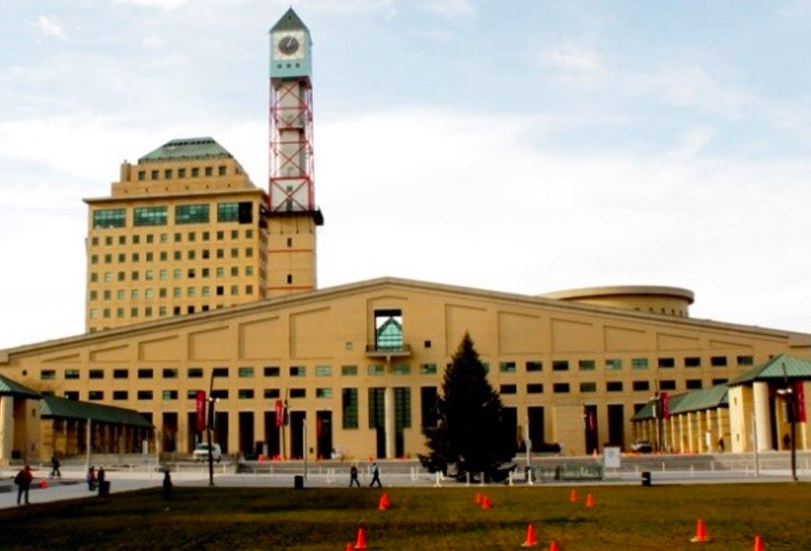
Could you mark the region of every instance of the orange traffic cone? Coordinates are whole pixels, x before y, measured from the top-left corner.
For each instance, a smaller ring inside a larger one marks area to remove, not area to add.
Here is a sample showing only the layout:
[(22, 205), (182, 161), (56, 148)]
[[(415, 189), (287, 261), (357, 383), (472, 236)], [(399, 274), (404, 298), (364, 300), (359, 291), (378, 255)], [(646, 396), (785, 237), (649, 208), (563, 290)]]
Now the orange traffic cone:
[(40, 488), (42, 489), (46, 489), (48, 488), (48, 484), (47, 480), (43, 479), (42, 479), (40, 483)]
[(594, 499), (593, 494), (589, 493), (586, 498), (585, 506), (588, 508), (593, 508), (594, 506)]
[(354, 551), (354, 546), (351, 542), (347, 542), (345, 546), (345, 551)]
[(386, 495), (384, 494), (379, 498), (379, 503), (378, 510), (382, 511), (386, 511), (387, 510), (389, 506), (387, 500), (385, 499)]
[(481, 506), (482, 500), (483, 497), (481, 493), (477, 492), (475, 496), (475, 503), (476, 505)]
[(754, 546), (754, 551), (764, 551), (764, 549), (762, 541), (761, 536), (757, 536), (755, 537)]
[(354, 546), (354, 550), (359, 551), (367, 549), (364, 530), (362, 527), (359, 527), (357, 535), (357, 540)]
[(491, 509), (491, 505), (489, 497), (485, 496), (483, 496), (481, 506), (483, 510), (487, 510)]
[(690, 541), (694, 543), (704, 543), (709, 542), (712, 540), (707, 536), (703, 520), (700, 517), (697, 521), (696, 534)]
[(551, 540), (548, 551), (559, 551), (559, 548), (557, 543), (555, 539)]
[(537, 542), (535, 534), (534, 526), (531, 522), (527, 527), (527, 532), (525, 541), (522, 545), (522, 547), (532, 547), (537, 546)]
[(577, 503), (578, 499), (577, 492), (575, 489), (571, 489), (570, 494), (570, 502), (573, 503)]

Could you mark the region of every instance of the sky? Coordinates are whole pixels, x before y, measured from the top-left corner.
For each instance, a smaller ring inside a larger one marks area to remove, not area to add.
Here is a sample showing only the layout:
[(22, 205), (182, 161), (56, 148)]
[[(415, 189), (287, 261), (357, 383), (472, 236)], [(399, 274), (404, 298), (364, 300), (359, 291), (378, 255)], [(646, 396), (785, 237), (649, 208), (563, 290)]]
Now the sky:
[(811, 0), (757, 2), (688, 0), (669, 2), (544, 0), (167, 0), (0, 0), (0, 349), (82, 333), (84, 329), (87, 210), (82, 198), (107, 196), (124, 160), (134, 161), (173, 138), (212, 136), (234, 155), (259, 187), (267, 187), (269, 29), (291, 4), (312, 32), (316, 200), (326, 217), (318, 236), (318, 283), (321, 288), (386, 276), (533, 295), (580, 287), (638, 284), (684, 287), (696, 293), (691, 317), (811, 333), (811, 257), (805, 249), (811, 230)]

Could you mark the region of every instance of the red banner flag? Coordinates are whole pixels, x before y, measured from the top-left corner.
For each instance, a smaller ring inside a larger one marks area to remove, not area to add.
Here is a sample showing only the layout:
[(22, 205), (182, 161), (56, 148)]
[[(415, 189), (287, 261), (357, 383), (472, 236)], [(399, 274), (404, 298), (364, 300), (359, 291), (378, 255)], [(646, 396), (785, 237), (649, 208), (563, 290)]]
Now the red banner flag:
[(669, 396), (667, 392), (661, 392), (660, 395), (661, 410), (662, 414), (661, 417), (665, 419), (669, 418), (670, 413), (669, 410)]
[(283, 420), (283, 404), (282, 400), (276, 400), (275, 406), (275, 410), (276, 420), (275, 418), (277, 428), (282, 426)]
[(806, 411), (804, 393), (804, 385), (803, 381), (795, 381), (793, 385), (793, 389), (795, 397), (796, 411), (796, 422), (806, 422), (807, 418)]
[(196, 428), (198, 432), (202, 432), (206, 427), (205, 409), (206, 395), (205, 391), (198, 390), (196, 396)]

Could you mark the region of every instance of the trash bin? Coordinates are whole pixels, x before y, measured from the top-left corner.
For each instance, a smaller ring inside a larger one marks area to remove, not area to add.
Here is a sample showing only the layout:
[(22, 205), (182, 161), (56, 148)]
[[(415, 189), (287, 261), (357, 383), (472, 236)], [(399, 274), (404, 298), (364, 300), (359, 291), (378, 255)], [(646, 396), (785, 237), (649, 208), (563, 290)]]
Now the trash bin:
[(647, 487), (651, 486), (651, 472), (647, 471), (643, 471), (641, 474), (642, 480), (642, 486), (646, 486)]
[(106, 497), (110, 495), (110, 488), (111, 482), (106, 480), (100, 482), (98, 488), (98, 495), (101, 497)]
[(304, 487), (304, 479), (302, 475), (295, 475), (294, 478), (294, 488), (297, 489), (303, 489)]

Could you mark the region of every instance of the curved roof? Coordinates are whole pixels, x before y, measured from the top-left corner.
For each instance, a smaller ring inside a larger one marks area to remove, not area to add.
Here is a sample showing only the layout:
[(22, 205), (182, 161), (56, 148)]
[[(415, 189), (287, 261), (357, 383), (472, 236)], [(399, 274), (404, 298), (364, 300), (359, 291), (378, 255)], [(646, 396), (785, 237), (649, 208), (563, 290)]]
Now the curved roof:
[(621, 285), (619, 286), (606, 286), (572, 289), (557, 291), (540, 295), (545, 298), (564, 300), (620, 296), (662, 296), (685, 300), (691, 305), (694, 301), (694, 293), (690, 290), (682, 288), (665, 286), (633, 285)]
[(13, 381), (1, 375), (0, 376), (0, 396), (13, 396), (31, 399), (40, 399), (41, 397), (37, 392)]
[(764, 364), (736, 378), (729, 382), (729, 386), (737, 386), (758, 381), (768, 381), (803, 380), (811, 380), (811, 362), (786, 354), (779, 354)]
[(184, 159), (221, 158), (234, 158), (231, 154), (211, 137), (176, 139), (171, 140), (157, 149), (140, 158), (138, 162), (157, 162)]
[(54, 396), (42, 396), (41, 418), (79, 419), (83, 420), (88, 419), (99, 422), (147, 428), (151, 428), (151, 423), (138, 413), (133, 410), (67, 399)]
[[(728, 407), (728, 385), (725, 383), (703, 389), (671, 396), (668, 401), (668, 407), (670, 415), (676, 415), (686, 413), (693, 411), (699, 411), (721, 407)], [(648, 403), (633, 416), (632, 421), (640, 421), (654, 419), (653, 412), (654, 401), (653, 400)]]

